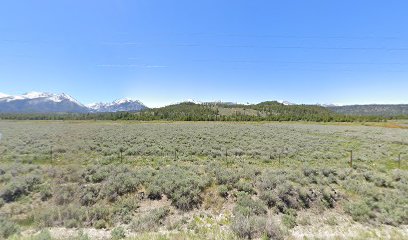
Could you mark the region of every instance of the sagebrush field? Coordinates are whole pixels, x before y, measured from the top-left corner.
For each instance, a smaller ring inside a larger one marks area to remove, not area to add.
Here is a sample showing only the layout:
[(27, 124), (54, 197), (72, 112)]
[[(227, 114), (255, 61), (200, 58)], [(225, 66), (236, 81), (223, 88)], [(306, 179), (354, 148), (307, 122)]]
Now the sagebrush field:
[(291, 123), (152, 122), (74, 121), (0, 121), (0, 238), (31, 239), (234, 239), (244, 238), (281, 239), (408, 239), (408, 130), (405, 125), (379, 123), (369, 127), (361, 123), (339, 124)]

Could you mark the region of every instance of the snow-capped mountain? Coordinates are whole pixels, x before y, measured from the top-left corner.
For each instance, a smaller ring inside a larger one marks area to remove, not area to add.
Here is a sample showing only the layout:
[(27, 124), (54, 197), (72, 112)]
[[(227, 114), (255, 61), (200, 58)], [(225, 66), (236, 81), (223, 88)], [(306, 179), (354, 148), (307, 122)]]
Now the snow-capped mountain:
[(45, 113), (68, 112), (88, 112), (88, 108), (76, 100), (72, 97), (64, 93), (60, 94), (47, 93), (43, 92), (31, 92), (21, 95), (13, 96), (5, 94), (0, 94), (0, 112), (15, 113)]
[(142, 110), (147, 108), (143, 103), (137, 100), (133, 100), (128, 98), (123, 98), (125, 99), (120, 99), (112, 102), (110, 103), (97, 103), (88, 105), (88, 109), (89, 108), (91, 112), (117, 112), (122, 111), (133, 112)]
[(277, 101), (280, 103), (286, 106), (290, 106), (295, 105), (297, 104), (288, 101), (282, 100), (281, 101)]
[(315, 105), (325, 107), (331, 108), (329, 107), (335, 107), (342, 106), (342, 105), (330, 103), (331, 104), (319, 104), (319, 103)]
[(187, 103), (191, 103), (198, 104), (202, 104), (203, 102), (196, 100), (192, 99), (188, 99), (182, 102)]
[(58, 94), (42, 92), (31, 92), (14, 96), (2, 93), (0, 93), (0, 113), (78, 113), (101, 112), (135, 111), (139, 111), (147, 107), (139, 101), (128, 99), (122, 99), (109, 103), (103, 103), (93, 104), (89, 106), (84, 105), (69, 95), (64, 93)]
[(3, 93), (0, 93), (0, 99), (8, 97), (9, 97), (11, 96)]

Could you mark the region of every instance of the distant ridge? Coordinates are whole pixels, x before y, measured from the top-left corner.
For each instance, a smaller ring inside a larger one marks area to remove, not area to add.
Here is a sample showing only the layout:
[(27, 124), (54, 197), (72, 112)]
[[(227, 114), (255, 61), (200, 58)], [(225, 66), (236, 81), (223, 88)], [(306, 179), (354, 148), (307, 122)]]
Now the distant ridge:
[(327, 108), (337, 113), (341, 114), (359, 116), (377, 116), (388, 117), (397, 116), (408, 115), (408, 104), (370, 104), (368, 105), (356, 105), (334, 106), (327, 106)]

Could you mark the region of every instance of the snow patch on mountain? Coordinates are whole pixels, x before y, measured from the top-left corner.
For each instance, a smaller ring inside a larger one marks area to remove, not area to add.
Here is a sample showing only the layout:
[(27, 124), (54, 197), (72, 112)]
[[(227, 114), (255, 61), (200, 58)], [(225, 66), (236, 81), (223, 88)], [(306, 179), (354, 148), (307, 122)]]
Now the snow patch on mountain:
[(0, 92), (0, 99), (6, 98), (10, 97), (10, 95), (6, 94)]
[(324, 107), (333, 107), (344, 106), (341, 104), (332, 103), (328, 104), (318, 104), (320, 103), (316, 104), (316, 105)]
[(5, 100), (8, 102), (23, 100), (41, 100), (50, 101), (58, 103), (63, 101), (67, 101), (72, 102), (81, 106), (83, 106), (83, 104), (76, 100), (76, 99), (69, 95), (64, 93), (58, 94), (49, 93), (45, 92), (30, 92), (20, 95), (16, 95), (14, 96), (1, 93), (0, 94), (0, 100)]
[(203, 102), (192, 99), (186, 99), (188, 100), (184, 101), (185, 102), (197, 104), (202, 104)]
[(20, 96), (23, 98), (26, 99), (46, 98), (50, 98), (54, 96), (55, 94), (48, 93), (42, 92), (28, 92), (30, 93), (26, 93)]
[(88, 108), (93, 112), (109, 112), (128, 111), (139, 111), (144, 109), (147, 108), (143, 103), (138, 100), (134, 100), (129, 98), (122, 98), (124, 99), (119, 99), (109, 103), (104, 103), (100, 102), (87, 105)]
[(295, 105), (297, 104), (288, 101), (282, 100), (281, 101), (277, 101), (280, 103), (286, 106), (290, 106)]
[(58, 94), (43, 92), (29, 92), (21, 95), (17, 95), (13, 96), (5, 94), (0, 95), (0, 112), (5, 113), (63, 113), (67, 112), (76, 113), (82, 113), (89, 112), (89, 109), (82, 104), (78, 101), (69, 95), (64, 93)]

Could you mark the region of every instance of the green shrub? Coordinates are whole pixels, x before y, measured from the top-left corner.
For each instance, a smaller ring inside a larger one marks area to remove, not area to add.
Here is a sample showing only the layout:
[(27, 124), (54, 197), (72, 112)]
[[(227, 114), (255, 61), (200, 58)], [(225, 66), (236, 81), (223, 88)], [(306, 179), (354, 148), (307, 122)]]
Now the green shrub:
[(321, 192), (322, 192), (322, 200), (326, 207), (330, 208), (334, 208), (336, 200), (336, 196), (334, 192), (328, 188), (324, 188)]
[(164, 224), (164, 221), (169, 214), (170, 212), (171, 211), (167, 208), (159, 208), (151, 211), (141, 216), (141, 217), (136, 219), (131, 225), (132, 230), (136, 232), (140, 232), (153, 231), (157, 230), (160, 226)]
[(255, 192), (255, 191), (251, 183), (243, 181), (240, 181), (236, 183), (235, 186), (236, 187), (238, 191), (240, 191), (250, 194), (254, 194)]
[(42, 201), (46, 201), (52, 197), (53, 196), (51, 188), (49, 185), (45, 185), (41, 187), (40, 192), (40, 197)]
[(218, 188), (218, 192), (221, 197), (226, 198), (228, 197), (228, 191), (229, 191), (227, 186), (223, 185), (220, 185)]
[(287, 228), (291, 229), (295, 227), (297, 225), (296, 220), (296, 214), (290, 213), (288, 214), (284, 214), (282, 217), (282, 222)]
[[(298, 210), (304, 208), (310, 208), (314, 203), (319, 204), (322, 202), (324, 207), (333, 208), (340, 196), (334, 189), (330, 188), (314, 189), (310, 186), (301, 186), (308, 184), (307, 180), (300, 178), (296, 178), (296, 171), (290, 174), (280, 171), (273, 172), (269, 171), (261, 175), (257, 180), (257, 185), (260, 190), (260, 198), (269, 208), (276, 207), (279, 211), (283, 213), (290, 209)], [(305, 168), (302, 173), (309, 179), (319, 176), (319, 171), (315, 169)], [(322, 170), (327, 176), (334, 176), (335, 172), (331, 170)], [(317, 181), (318, 178), (314, 179)]]
[(120, 222), (127, 224), (130, 222), (134, 212), (139, 208), (139, 200), (132, 196), (125, 198), (121, 197), (115, 204), (115, 205), (113, 209), (113, 214), (114, 214), (117, 221)]
[(283, 239), (282, 231), (279, 226), (268, 217), (266, 215), (267, 212), (266, 207), (262, 202), (252, 199), (249, 195), (245, 194), (240, 194), (236, 205), (234, 209), (234, 216), (232, 220), (231, 227), (232, 230), (238, 237), (248, 239), (258, 238), (262, 236), (266, 237), (269, 239)]
[(262, 215), (267, 213), (267, 211), (266, 207), (262, 202), (257, 200), (253, 200), (250, 196), (246, 194), (241, 194), (243, 195), (238, 196), (238, 198), (234, 211), (235, 214), (239, 214), (245, 216), (258, 215)]
[(114, 228), (111, 232), (111, 239), (114, 240), (124, 239), (126, 236), (126, 235), (125, 231), (123, 227), (118, 227)]
[(74, 184), (68, 184), (60, 186), (59, 186), (55, 188), (54, 200), (57, 205), (67, 205), (72, 202), (77, 198), (78, 186)]
[(148, 198), (152, 200), (160, 200), (162, 197), (163, 191), (161, 187), (157, 185), (153, 184), (151, 184), (147, 190), (148, 194)]
[(325, 223), (332, 226), (338, 225), (338, 222), (336, 217), (335, 216), (331, 216), (325, 220)]
[(136, 175), (129, 172), (123, 172), (117, 174), (110, 177), (104, 185), (102, 190), (102, 194), (110, 201), (115, 201), (118, 197), (128, 193), (134, 192), (143, 182), (144, 181), (138, 177), (140, 176), (136, 176)]
[(88, 182), (95, 183), (99, 183), (103, 181), (108, 178), (111, 174), (111, 166), (105, 166), (95, 165), (97, 166), (92, 166), (87, 168), (82, 174), (82, 177)]
[(93, 223), (93, 226), (97, 229), (106, 229), (107, 227), (107, 223), (104, 219), (101, 219), (97, 220), (97, 221)]
[(83, 208), (76, 205), (70, 205), (44, 208), (38, 211), (34, 216), (35, 221), (39, 227), (47, 227), (62, 226), (70, 228), (74, 228), (81, 227), (85, 223), (86, 219), (86, 213)]
[(100, 187), (95, 185), (87, 185), (89, 186), (84, 186), (81, 191), (79, 199), (80, 203), (84, 206), (88, 206), (92, 205), (96, 203), (98, 199), (100, 190)]
[(36, 235), (35, 234), (33, 238), (31, 239), (33, 240), (52, 240), (52, 238), (50, 232), (46, 229), (42, 229), (44, 230), (40, 230), (42, 231)]
[(101, 228), (106, 228), (108, 222), (111, 220), (112, 216), (112, 210), (109, 206), (102, 204), (95, 205), (89, 210), (88, 214), (88, 217), (93, 226), (100, 229)]
[(270, 208), (271, 208), (278, 205), (277, 204), (281, 201), (280, 200), (275, 192), (271, 191), (262, 191), (259, 196), (262, 201)]
[(303, 171), (304, 176), (309, 177), (316, 176), (320, 175), (319, 174), (318, 170), (310, 168), (304, 168)]
[(199, 206), (202, 202), (201, 194), (208, 185), (209, 185), (210, 181), (206, 178), (194, 173), (193, 169), (189, 171), (178, 167), (169, 167), (161, 169), (154, 181), (153, 181), (152, 185), (160, 186), (163, 192), (168, 198), (172, 200), (172, 204), (182, 211), (187, 211)]
[(193, 178), (186, 179), (181, 179), (176, 182), (175, 188), (171, 189), (168, 193), (169, 197), (172, 199), (172, 203), (178, 208), (182, 210), (189, 210), (200, 205), (202, 201), (202, 199), (200, 195), (204, 188), (204, 184), (201, 182)]
[(222, 185), (226, 185), (230, 187), (234, 186), (239, 180), (239, 177), (236, 172), (230, 169), (221, 168), (217, 168), (215, 172), (215, 176), (216, 178), (217, 184)]
[(20, 197), (26, 195), (27, 195), (33, 190), (34, 186), (35, 186), (41, 183), (41, 179), (37, 176), (29, 175), (30, 176), (21, 177), (17, 178), (10, 182), (5, 186), (3, 188), (0, 192), (0, 197), (6, 202), (10, 202), (14, 201)]
[(358, 203), (350, 203), (346, 205), (346, 212), (347, 212), (352, 216), (353, 220), (357, 221), (358, 222), (368, 222), (370, 219), (375, 217), (372, 212), (369, 206), (364, 202), (360, 202)]
[(267, 238), (268, 239), (279, 240), (283, 240), (284, 238), (284, 234), (280, 226), (275, 222), (271, 219), (269, 218), (266, 223), (265, 228), (265, 234)]
[(77, 236), (72, 240), (91, 240), (89, 236), (87, 235), (89, 234), (84, 233), (84, 232), (81, 228), (78, 232)]
[(9, 237), (19, 233), (20, 231), (20, 229), (18, 225), (13, 222), (8, 220), (4, 218), (0, 218), (0, 237), (4, 239), (10, 238)]
[(232, 230), (238, 237), (248, 239), (252, 239), (260, 237), (261, 235), (265, 233), (266, 222), (266, 218), (262, 216), (246, 216), (239, 214), (233, 218), (231, 225)]

